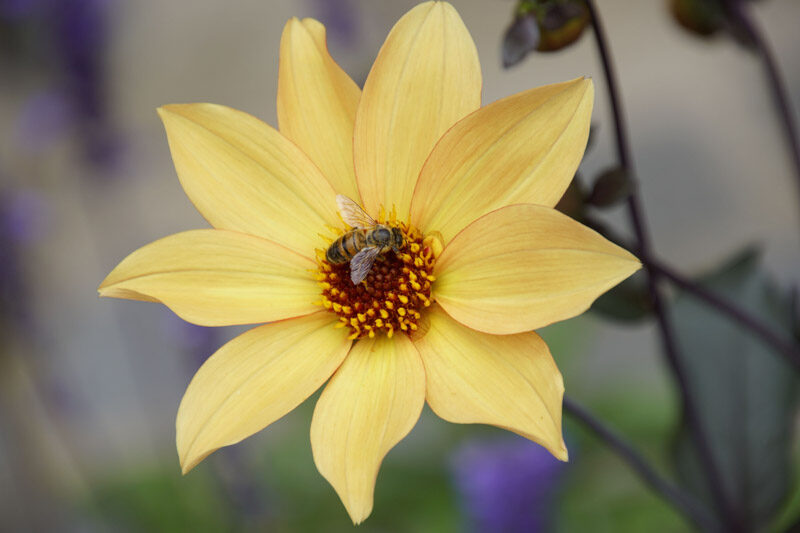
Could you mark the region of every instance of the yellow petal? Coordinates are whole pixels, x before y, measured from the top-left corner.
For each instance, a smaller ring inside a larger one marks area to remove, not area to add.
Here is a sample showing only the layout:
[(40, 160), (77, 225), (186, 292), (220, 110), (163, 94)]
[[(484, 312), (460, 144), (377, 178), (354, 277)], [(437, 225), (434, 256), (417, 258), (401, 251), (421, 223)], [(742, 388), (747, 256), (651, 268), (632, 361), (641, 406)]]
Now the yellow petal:
[(582, 313), (601, 294), (626, 278), (641, 267), (639, 261), (627, 251), (613, 244), (594, 231), (551, 208), (525, 203), (496, 210), (471, 223), (445, 247), (435, 267), (437, 280), (433, 288), (435, 298), (449, 315), (473, 329), (494, 334), (509, 334), (532, 330)]
[(210, 104), (185, 104), (160, 107), (159, 112), (166, 129), (173, 160), (184, 190), (202, 215), (216, 228), (233, 230), (263, 237), (310, 257), (314, 257), (314, 249), (325, 246), (318, 234), (328, 225), (341, 225), (336, 212), (335, 192), (311, 160), (290, 141), (268, 125), (245, 113), (222, 106)]
[(236, 443), (266, 427), (292, 410), (321, 386), (342, 362), (351, 346), (346, 330), (333, 328), (337, 318), (324, 310), (308, 316), (264, 325), (253, 329), (235, 338), (223, 346), (204, 363), (191, 381), (179, 407), (176, 423), (176, 442), (183, 473), (187, 472), (215, 450)]
[(133, 252), (111, 272), (98, 288), (101, 296), (161, 302), (186, 321), (206, 326), (218, 326), (267, 322), (310, 314), (320, 309), (312, 303), (319, 299), (320, 291), (309, 270), (316, 268), (314, 262), (277, 244), (254, 236), (222, 230), (195, 230), (172, 235), (149, 244)]
[(392, 338), (363, 339), (359, 341), (324, 390), (315, 408), (311, 428), (311, 441), (314, 458), (318, 470), (334, 488), (345, 506), (353, 522), (357, 524), (364, 520), (372, 511), (374, 486), (381, 462), (390, 449), (411, 431), (419, 416), (424, 403), (425, 391), (425, 374), (418, 353), (406, 336), (399, 335)]
[(591, 80), (578, 79), (571, 81), (537, 88), (497, 101), (464, 118), (445, 134), (433, 150), (422, 171), (412, 200), (411, 219), (413, 224), (428, 231), (438, 230), (447, 242), (473, 220), (495, 209), (516, 203), (530, 203), (552, 207), (558, 202), (572, 179), (583, 155), (588, 137), (593, 100), (593, 86)]
[(353, 162), (353, 128), (356, 111), (361, 91), (352, 79), (337, 65), (328, 52), (324, 25), (315, 20), (291, 18), (286, 24), (281, 40), (277, 103), (278, 121), (281, 133), (294, 142), (306, 153), (328, 179), (337, 192), (358, 199)]
[(425, 336), (414, 342), (424, 363), (426, 375), (427, 400), (433, 411), (443, 419), (456, 423), (481, 423), (494, 425), (517, 433), (544, 446), (558, 459), (567, 461), (567, 453), (561, 430), (561, 408), (564, 389), (562, 377), (544, 341), (533, 332), (513, 335), (491, 335), (473, 330), (455, 321), (437, 306), (433, 306), (429, 312), (430, 328)]
[(380, 51), (365, 84), (356, 118), (354, 144), (354, 154), (358, 184), (366, 210), (375, 216), (381, 203), (388, 209), (394, 204), (401, 220), (407, 220), (413, 189), (422, 166), (439, 137), (457, 121), (480, 106), (481, 78), (479, 61), (473, 41), (455, 9), (447, 2), (426, 2), (412, 9), (397, 22)]

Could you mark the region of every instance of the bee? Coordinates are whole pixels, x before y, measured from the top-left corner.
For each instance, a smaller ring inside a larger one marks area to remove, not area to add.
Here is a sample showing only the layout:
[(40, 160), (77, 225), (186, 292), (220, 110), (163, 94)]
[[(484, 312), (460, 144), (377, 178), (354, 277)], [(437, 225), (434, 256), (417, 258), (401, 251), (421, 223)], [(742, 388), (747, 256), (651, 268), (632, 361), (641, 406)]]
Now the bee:
[(351, 280), (355, 286), (365, 279), (377, 257), (391, 250), (398, 254), (405, 244), (405, 240), (402, 231), (398, 228), (380, 224), (371, 217), (355, 202), (347, 196), (339, 194), (336, 198), (338, 207), (342, 218), (348, 225), (354, 228), (344, 234), (331, 244), (326, 251), (326, 260), (332, 264), (340, 264), (350, 261)]

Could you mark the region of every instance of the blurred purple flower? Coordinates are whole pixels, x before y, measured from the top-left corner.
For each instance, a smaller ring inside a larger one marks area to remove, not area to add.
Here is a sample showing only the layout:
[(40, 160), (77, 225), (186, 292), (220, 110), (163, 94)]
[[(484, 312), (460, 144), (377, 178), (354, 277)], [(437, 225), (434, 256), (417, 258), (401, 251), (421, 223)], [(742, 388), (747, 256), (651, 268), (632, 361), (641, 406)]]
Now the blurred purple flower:
[(109, 10), (114, 4), (109, 0), (49, 0), (51, 8), (49, 14), (55, 42), (55, 52), (63, 71), (63, 85), (72, 102), (76, 125), (83, 141), (85, 158), (94, 165), (103, 168), (112, 167), (117, 161), (121, 152), (121, 144), (118, 132), (111, 126), (109, 114), (106, 78), (106, 55), (109, 43)]
[(63, 91), (55, 90), (46, 90), (34, 94), (26, 102), (18, 119), (16, 133), (20, 144), (28, 150), (37, 153), (44, 151), (54, 142), (63, 136), (72, 124), (74, 120), (73, 108), (67, 94)]
[(550, 531), (553, 518), (553, 505), (565, 465), (540, 446), (520, 437), (515, 437), (468, 443), (456, 452), (451, 467), (464, 511), (470, 521), (474, 531), (488, 531), (500, 533), (532, 533)]
[(172, 313), (164, 313), (164, 323), (168, 336), (174, 339), (180, 352), (187, 354), (191, 371), (195, 370), (201, 365), (215, 352), (223, 345), (223, 338), (219, 328), (199, 326), (184, 321)]
[(0, 18), (11, 20), (28, 17), (31, 13), (37, 9), (42, 0), (0, 0)]
[(56, 139), (69, 135), (79, 139), (84, 158), (91, 164), (105, 170), (117, 164), (122, 153), (122, 139), (111, 120), (107, 90), (106, 62), (110, 38), (109, 16), (116, 0), (0, 0), (0, 16), (10, 32), (25, 36), (11, 45), (10, 52), (18, 56), (23, 67), (38, 73), (43, 69), (47, 78), (46, 87), (37, 92), (27, 103), (19, 120), (19, 137), (25, 148), (35, 152), (46, 148)]
[(354, 4), (353, 0), (312, 0), (313, 6), (313, 16), (325, 25), (330, 38), (346, 46), (351, 46), (357, 41), (358, 35), (358, 12)]
[(30, 328), (30, 315), (27, 308), (26, 287), (22, 257), (23, 247), (40, 236), (43, 228), (44, 203), (40, 197), (29, 191), (17, 191), (13, 192), (0, 192), (0, 254), (0, 316), (4, 320), (9, 321), (12, 328)]
[(88, 117), (98, 118), (105, 115), (104, 83), (102, 83), (105, 67), (103, 58), (108, 46), (107, 8), (110, 3), (106, 0), (50, 0), (49, 16), (52, 27), (55, 47), (54, 51), (64, 69), (66, 88), (71, 91), (77, 110)]

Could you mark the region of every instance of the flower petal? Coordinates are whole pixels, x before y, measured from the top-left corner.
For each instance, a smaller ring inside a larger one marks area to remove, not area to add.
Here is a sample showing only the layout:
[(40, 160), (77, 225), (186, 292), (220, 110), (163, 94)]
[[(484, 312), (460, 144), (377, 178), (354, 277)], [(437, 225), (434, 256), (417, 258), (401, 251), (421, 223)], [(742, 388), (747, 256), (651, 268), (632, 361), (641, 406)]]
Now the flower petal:
[(567, 452), (561, 432), (561, 408), (564, 389), (562, 377), (544, 341), (533, 332), (510, 335), (491, 335), (473, 330), (455, 321), (436, 305), (429, 310), (430, 328), (425, 336), (415, 342), (425, 367), (428, 404), (438, 416), (453, 423), (486, 423), (510, 430), (544, 446), (558, 459), (567, 461)]
[(476, 330), (496, 334), (509, 334), (532, 330), (582, 313), (601, 294), (626, 278), (641, 267), (639, 261), (627, 251), (610, 242), (594, 231), (551, 208), (527, 204), (520, 204), (499, 209), (480, 218), (465, 228), (445, 247), (435, 266), (436, 281), (433, 289), (435, 298), (447, 313), (460, 322)]
[(311, 428), (311, 441), (314, 458), (318, 470), (335, 489), (354, 523), (358, 524), (366, 518), (372, 510), (374, 486), (381, 462), (390, 449), (409, 433), (419, 417), (425, 398), (425, 374), (418, 353), (406, 336), (398, 335), (391, 339), (384, 337), (359, 341), (324, 390), (315, 408)]
[(401, 220), (407, 220), (413, 189), (422, 166), (438, 138), (457, 121), (480, 106), (481, 80), (480, 67), (474, 43), (455, 9), (447, 2), (426, 2), (412, 9), (397, 22), (384, 43), (366, 81), (356, 117), (354, 140), (354, 155), (358, 185), (366, 210), (375, 216), (381, 204), (389, 209), (394, 205)]
[(226, 343), (202, 365), (190, 383), (179, 407), (176, 423), (176, 442), (182, 468), (184, 475), (216, 449), (236, 443), (266, 427), (292, 410), (321, 386), (342, 362), (351, 346), (347, 330), (335, 329), (336, 317), (328, 312), (323, 311), (304, 317), (264, 325), (250, 330)]
[(278, 120), (281, 133), (294, 142), (310, 157), (328, 179), (336, 191), (352, 198), (358, 198), (353, 161), (353, 128), (356, 111), (361, 92), (353, 80), (337, 65), (328, 52), (324, 25), (315, 20), (308, 18), (301, 20), (293, 18), (286, 23), (281, 40), (277, 104)]
[(205, 326), (218, 326), (267, 322), (311, 314), (320, 309), (312, 303), (319, 300), (320, 290), (310, 271), (316, 267), (314, 262), (270, 241), (240, 233), (221, 230), (193, 230), (172, 235), (149, 244), (135, 251), (126, 258), (108, 275), (98, 289), (101, 296), (161, 302), (186, 321)]
[(341, 225), (337, 215), (334, 190), (310, 159), (291, 142), (265, 123), (245, 113), (223, 106), (208, 104), (184, 104), (159, 107), (159, 113), (165, 126), (174, 163), (183, 188), (200, 213), (216, 228), (233, 230), (263, 237), (310, 257), (314, 257), (314, 249), (324, 247), (324, 242), (318, 235), (325, 227)]
[(495, 209), (516, 203), (530, 203), (553, 207), (561, 197), (572, 179), (583, 155), (588, 137), (593, 100), (593, 86), (591, 80), (578, 79), (571, 81), (532, 89), (495, 102), (469, 115), (444, 134), (423, 167), (412, 201), (411, 223), (428, 231), (439, 230), (446, 243), (471, 221)]

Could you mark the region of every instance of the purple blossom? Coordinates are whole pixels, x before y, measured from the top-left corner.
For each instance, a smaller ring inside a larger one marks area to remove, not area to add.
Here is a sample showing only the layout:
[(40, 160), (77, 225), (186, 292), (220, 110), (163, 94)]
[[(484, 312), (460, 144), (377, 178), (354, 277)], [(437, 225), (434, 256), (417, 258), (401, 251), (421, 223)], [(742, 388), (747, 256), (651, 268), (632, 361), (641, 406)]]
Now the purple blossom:
[(540, 446), (520, 437), (503, 438), (468, 443), (456, 452), (452, 464), (452, 471), (463, 509), (469, 520), (474, 531), (488, 531), (500, 533), (533, 533), (551, 530), (553, 515), (553, 506), (565, 465)]
[(44, 151), (60, 138), (65, 135), (75, 120), (72, 104), (67, 94), (60, 90), (45, 90), (33, 94), (24, 105), (17, 122), (16, 133), (19, 142), (25, 149), (35, 153), (39, 153)]
[(325, 25), (330, 38), (346, 46), (350, 46), (354, 45), (358, 38), (358, 34), (359, 30), (358, 25), (359, 20), (357, 10), (353, 0), (313, 0), (314, 12), (313, 10), (314, 17), (321, 21)]
[(12, 327), (30, 327), (30, 318), (26, 302), (26, 281), (24, 277), (23, 252), (26, 245), (42, 234), (44, 206), (41, 198), (29, 191), (19, 191), (17, 192), (0, 192), (0, 249), (2, 253), (0, 257), (0, 317), (11, 322)]
[(28, 17), (34, 11), (38, 8), (42, 1), (43, 0), (0, 0), (0, 18), (10, 20), (14, 20)]
[(46, 79), (40, 89), (27, 103), (19, 120), (19, 138), (25, 148), (34, 151), (42, 150), (60, 137), (72, 136), (78, 140), (85, 159), (94, 166), (106, 170), (118, 162), (123, 144), (119, 133), (112, 123), (108, 95), (106, 63), (110, 39), (109, 17), (115, 0), (0, 0), (0, 19), (11, 34), (20, 36), (7, 51), (22, 68), (36, 73), (36, 79)]
[(222, 346), (224, 337), (221, 333), (220, 328), (199, 326), (184, 321), (170, 312), (164, 312), (164, 326), (168, 335), (176, 342), (179, 351), (187, 355), (189, 362), (189, 368), (194, 371)]

